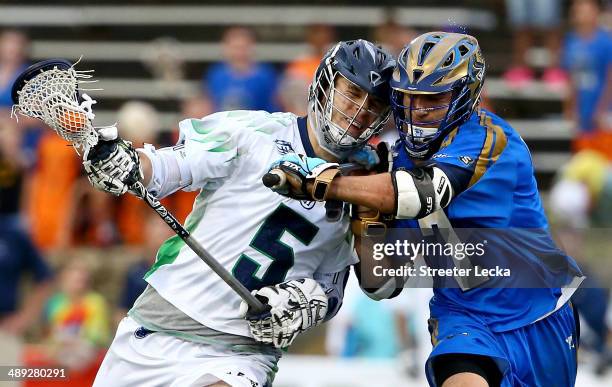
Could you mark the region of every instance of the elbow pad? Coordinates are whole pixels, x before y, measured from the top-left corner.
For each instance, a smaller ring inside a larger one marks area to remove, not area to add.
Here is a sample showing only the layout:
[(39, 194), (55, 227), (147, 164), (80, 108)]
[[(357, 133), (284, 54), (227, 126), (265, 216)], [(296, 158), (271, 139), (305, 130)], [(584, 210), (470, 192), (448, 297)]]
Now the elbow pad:
[(371, 299), (377, 301), (393, 298), (400, 294), (403, 289), (403, 283), (399, 280), (394, 278), (390, 278), (381, 286), (377, 288), (367, 288), (363, 287), (361, 288), (364, 294)]
[(358, 280), (360, 288), (366, 296), (373, 300), (378, 301), (393, 298), (400, 294), (406, 281), (406, 278), (393, 276), (384, 280), (384, 282), (376, 285), (368, 284), (363, 283), (361, 276), (361, 269), (359, 264), (354, 266), (355, 274)]
[(190, 167), (186, 159), (186, 155), (182, 144), (171, 147), (156, 149), (150, 144), (144, 144), (145, 147), (137, 150), (150, 159), (152, 166), (152, 177), (146, 189), (159, 199), (169, 195), (178, 190), (187, 187), (192, 183), (193, 179)]
[(450, 202), (453, 196), (453, 189), (448, 177), (440, 168), (434, 167), (425, 167), (412, 170), (397, 169), (391, 173), (395, 196), (395, 205), (394, 214), (397, 219), (419, 219), (427, 216), (438, 209), (445, 208)]

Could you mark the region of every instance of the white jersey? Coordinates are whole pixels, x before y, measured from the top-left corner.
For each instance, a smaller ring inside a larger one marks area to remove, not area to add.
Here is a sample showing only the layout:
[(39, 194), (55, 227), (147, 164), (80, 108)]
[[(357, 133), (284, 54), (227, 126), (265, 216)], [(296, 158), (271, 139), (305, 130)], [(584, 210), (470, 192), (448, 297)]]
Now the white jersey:
[[(304, 144), (308, 139), (306, 131), (298, 128), (297, 117), (290, 113), (269, 113), (262, 111), (233, 111), (216, 113), (200, 119), (187, 119), (179, 123), (180, 137), (184, 142), (184, 148), (178, 152), (191, 173), (192, 181), (184, 190), (201, 190), (186, 223), (186, 227), (194, 238), (218, 261), (250, 290), (279, 283), (286, 280), (313, 277), (314, 273), (337, 273), (357, 261), (351, 245), (348, 215), (335, 222), (326, 220), (324, 203), (289, 199), (275, 193), (261, 183), (261, 179), (272, 163), (288, 152), (307, 153)], [(164, 298), (190, 317), (206, 326), (222, 332), (251, 337), (246, 321), (238, 313), (241, 298), (212, 271), (178, 236), (173, 236), (161, 246), (154, 265), (144, 278)]]

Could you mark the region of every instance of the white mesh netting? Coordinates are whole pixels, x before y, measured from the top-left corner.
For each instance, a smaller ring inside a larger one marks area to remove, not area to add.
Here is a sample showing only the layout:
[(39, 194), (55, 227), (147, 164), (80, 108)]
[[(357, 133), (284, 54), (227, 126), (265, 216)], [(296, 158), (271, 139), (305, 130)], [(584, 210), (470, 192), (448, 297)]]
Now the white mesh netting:
[(17, 111), (24, 115), (42, 120), (57, 132), (60, 136), (73, 144), (76, 148), (85, 148), (95, 145), (98, 140), (98, 135), (91, 122), (94, 116), (91, 110), (91, 98), (80, 104), (77, 98), (78, 84), (84, 82), (88, 83), (94, 81), (85, 81), (91, 78), (90, 74), (77, 71), (72, 68), (65, 70), (55, 68), (42, 72), (26, 82), (22, 89), (18, 91), (19, 99)]

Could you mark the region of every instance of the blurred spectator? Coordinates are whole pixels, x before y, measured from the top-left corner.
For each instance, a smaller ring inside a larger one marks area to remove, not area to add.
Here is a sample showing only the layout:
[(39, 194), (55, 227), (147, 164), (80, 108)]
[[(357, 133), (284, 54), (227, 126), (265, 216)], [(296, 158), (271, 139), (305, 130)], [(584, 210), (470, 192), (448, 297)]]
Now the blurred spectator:
[(0, 215), (2, 222), (6, 225), (12, 224), (16, 226), (20, 221), (20, 214), (23, 183), (26, 173), (27, 163), (26, 156), (22, 150), (22, 138), (21, 133), (15, 122), (8, 117), (8, 111), (0, 112)]
[(311, 81), (322, 57), (335, 41), (335, 31), (332, 26), (320, 24), (312, 25), (307, 28), (305, 40), (309, 47), (307, 52), (302, 56), (288, 63), (286, 70), (288, 74)]
[(379, 302), (369, 299), (361, 290), (355, 276), (351, 275), (348, 280), (345, 290), (343, 305), (336, 316), (328, 322), (326, 334), (326, 347), (329, 354), (345, 357), (394, 358), (399, 352), (398, 333), (396, 329), (394, 316), (392, 311), (385, 302)]
[(506, 0), (507, 12), (513, 32), (513, 56), (511, 68), (502, 76), (509, 86), (519, 88), (534, 80), (534, 72), (528, 65), (526, 60), (528, 51), (533, 45), (534, 33), (539, 32), (544, 38), (549, 55), (549, 64), (543, 75), (543, 79), (548, 86), (556, 90), (563, 88), (567, 82), (567, 76), (559, 67), (560, 28), (561, 16), (561, 0)]
[(48, 328), (49, 355), (58, 365), (65, 366), (71, 369), (82, 369), (88, 366), (97, 357), (99, 350), (108, 343), (109, 335), (109, 313), (103, 296), (90, 288), (91, 271), (84, 260), (71, 259), (60, 272), (57, 291), (49, 300), (45, 309), (45, 318)]
[(13, 104), (11, 96), (12, 84), (17, 77), (27, 66), (27, 57), (29, 46), (29, 42), (27, 36), (22, 32), (15, 30), (6, 30), (0, 33), (0, 109), (5, 108), (10, 108)]
[(143, 277), (155, 262), (157, 251), (162, 242), (174, 234), (164, 221), (160, 219), (152, 210), (146, 217), (143, 225), (144, 233), (147, 235), (142, 246), (141, 258), (137, 262), (130, 266), (126, 275), (123, 288), (115, 316), (115, 320), (117, 323), (125, 316), (136, 300), (144, 290), (147, 284)]
[[(410, 364), (403, 364), (403, 368), (411, 368), (416, 364), (422, 365), (427, 357), (429, 344), (426, 321), (428, 314), (427, 304), (432, 294), (430, 289), (408, 289), (392, 300), (375, 301), (367, 297), (361, 290), (355, 276), (350, 276), (345, 290), (343, 305), (336, 317), (328, 322), (326, 337), (326, 344), (327, 352), (332, 355), (347, 357), (382, 358), (395, 358), (403, 354), (410, 348), (414, 353), (399, 359)], [(412, 356), (418, 360), (408, 359)], [(416, 348), (423, 346), (423, 350)]]
[(596, 0), (574, 0), (570, 12), (573, 29), (567, 36), (563, 50), (562, 61), (563, 67), (571, 74), (571, 86), (565, 106), (565, 116), (574, 122), (578, 130), (582, 133), (592, 133), (599, 129), (603, 130), (610, 127), (606, 117), (610, 114), (612, 106), (612, 34), (600, 27), (598, 21), (600, 9)]
[(212, 104), (210, 100), (207, 96), (198, 94), (190, 97), (183, 100), (181, 104), (181, 115), (180, 120), (188, 118), (202, 118), (212, 113), (213, 109)]
[(290, 112), (300, 116), (305, 116), (307, 113), (307, 105), (303, 103), (308, 97), (308, 89), (312, 79), (307, 79), (299, 75), (286, 72), (280, 84), (279, 89), (278, 96), (282, 111)]
[[(143, 214), (147, 211), (147, 207), (139, 199), (132, 195), (124, 195), (117, 199), (93, 188), (85, 177), (80, 177), (73, 185), (69, 209), (66, 213), (65, 231), (62, 235), (60, 247), (65, 247), (73, 245), (100, 247), (106, 247), (123, 242), (131, 245), (142, 243), (143, 239), (141, 228)], [(159, 128), (159, 118), (156, 111), (150, 104), (136, 101), (132, 101), (124, 104), (118, 112), (118, 126), (120, 135), (127, 140), (133, 142), (134, 146), (140, 147), (145, 143), (154, 143), (156, 134)]]
[(364, 294), (360, 294), (352, 309), (352, 316), (346, 338), (345, 346), (343, 349), (342, 356), (349, 357), (361, 357), (373, 359), (378, 358), (394, 358), (399, 354), (400, 348), (398, 329), (393, 311), (385, 302), (378, 302), (370, 299)]
[(223, 62), (211, 66), (203, 78), (204, 83), (203, 87), (211, 97), (215, 110), (265, 110), (271, 112), (278, 110), (275, 98), (277, 78), (276, 71), (269, 65), (255, 62), (255, 35), (253, 31), (244, 27), (231, 27), (225, 31), (222, 40)]
[(64, 247), (66, 242), (69, 238), (70, 227), (68, 225), (69, 214), (73, 205), (73, 194), (74, 184), (80, 174), (80, 159), (68, 142), (62, 139), (50, 130), (44, 130), (41, 134), (36, 151), (36, 161), (29, 179), (26, 205), (30, 231), (37, 246), (46, 250)]
[[(138, 101), (130, 101), (122, 105), (118, 113), (118, 122), (119, 134), (124, 138), (132, 142), (135, 147), (142, 147), (145, 143), (157, 145), (156, 137), (161, 127), (159, 116), (157, 112), (153, 106), (147, 103)], [(143, 220), (151, 209), (144, 203), (134, 195), (128, 194), (121, 196), (117, 201), (111, 196), (102, 192), (96, 191), (96, 194), (103, 196), (107, 202), (116, 202), (117, 206), (117, 210), (115, 218), (119, 233), (120, 239), (125, 243), (131, 245), (139, 245), (145, 241), (145, 235), (142, 231)]]
[[(0, 364), (6, 365), (15, 364), (20, 364), (21, 354), (21, 336), (25, 330), (37, 320), (43, 304), (50, 293), (51, 271), (47, 264), (17, 220), (14, 212), (16, 196), (10, 200), (11, 188), (18, 189), (19, 169), (14, 160), (7, 159), (10, 155), (10, 148), (15, 146), (8, 138), (14, 136), (9, 132), (13, 129), (0, 125), (0, 183), (2, 195), (2, 208), (10, 211), (6, 214), (0, 214), (0, 340), (2, 347), (0, 354)], [(26, 274), (31, 276), (34, 282), (33, 286), (27, 292), (25, 296), (20, 295), (24, 288), (21, 279)]]
[(556, 181), (550, 192), (550, 209), (557, 236), (565, 250), (579, 262), (586, 279), (571, 298), (580, 313), (582, 322), (590, 329), (582, 331), (581, 344), (595, 353), (595, 372), (601, 376), (612, 363), (612, 354), (607, 347), (609, 328), (606, 322), (606, 315), (609, 305), (609, 290), (603, 285), (598, 271), (589, 265), (588, 247), (586, 239), (589, 235), (591, 242), (599, 238), (609, 238), (607, 227), (612, 226), (612, 163), (601, 154), (590, 150), (578, 152), (560, 171)]
[(335, 41), (335, 32), (332, 26), (319, 24), (308, 26), (306, 33), (306, 42), (309, 46), (308, 51), (302, 56), (290, 62), (287, 66), (278, 90), (278, 95), (282, 110), (293, 113), (300, 116), (304, 116), (307, 112), (304, 102), (308, 97), (308, 88), (321, 59), (325, 53)]
[(156, 136), (161, 127), (159, 116), (154, 107), (149, 103), (138, 101), (128, 101), (121, 106), (117, 114), (119, 135), (127, 140), (132, 142), (135, 147), (142, 147), (144, 143), (155, 143)]
[(162, 90), (170, 97), (180, 97), (185, 95), (190, 92), (189, 87), (184, 81), (185, 68), (185, 64), (180, 42), (173, 38), (169, 37), (162, 37), (151, 42), (144, 51), (142, 56), (145, 66), (150, 70), (157, 82), (157, 86)]
[(64, 248), (72, 246), (107, 247), (118, 243), (121, 239), (116, 225), (114, 221), (114, 203), (112, 197), (94, 189), (89, 183), (85, 177), (81, 177), (73, 184), (73, 194), (71, 202), (71, 208), (66, 221), (67, 232), (62, 234), (67, 239), (62, 241), (59, 247)]
[(577, 228), (596, 227), (612, 227), (612, 164), (605, 156), (595, 151), (585, 150), (574, 155), (568, 164), (561, 169), (557, 181), (551, 190), (551, 209), (553, 217), (562, 222), (568, 223)]

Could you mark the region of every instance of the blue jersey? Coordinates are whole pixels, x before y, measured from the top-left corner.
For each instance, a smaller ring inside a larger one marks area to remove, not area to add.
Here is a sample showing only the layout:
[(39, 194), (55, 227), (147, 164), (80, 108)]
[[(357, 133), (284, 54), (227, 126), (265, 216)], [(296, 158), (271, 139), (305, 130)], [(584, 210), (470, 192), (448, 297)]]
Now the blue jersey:
[[(421, 220), (429, 218), (446, 220), (439, 227), (451, 227), (460, 233), (461, 229), (477, 230), (491, 241), (484, 257), (475, 257), (474, 265), (482, 267), (501, 266), (519, 271), (508, 277), (493, 276), (482, 286), (466, 290), (445, 282), (437, 283), (431, 303), (432, 314), (439, 308), (461, 310), (476, 315), (494, 331), (506, 331), (527, 325), (549, 314), (563, 306), (583, 276), (574, 260), (557, 248), (549, 233), (534, 174), (534, 169), (528, 148), (517, 132), (506, 122), (488, 111), (482, 110), (473, 114), (468, 121), (448, 134), (436, 153), (425, 163), (439, 168), (445, 172), (452, 184), (455, 196), (447, 208), (436, 212)], [(416, 167), (399, 142), (394, 159), (394, 169)], [(438, 268), (452, 268), (452, 259), (426, 258), (428, 265)], [(395, 220), (397, 228), (419, 228), (419, 222), (415, 220)], [(455, 281), (451, 277), (445, 281)]]
[(273, 67), (266, 64), (255, 64), (253, 68), (245, 73), (238, 73), (225, 63), (219, 63), (211, 67), (204, 80), (205, 82), (204, 89), (208, 91), (216, 111), (243, 110), (264, 110), (270, 112), (278, 111), (277, 105), (275, 99), (277, 76)]

